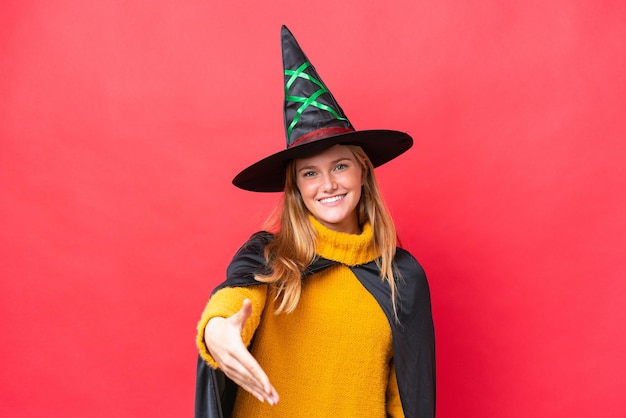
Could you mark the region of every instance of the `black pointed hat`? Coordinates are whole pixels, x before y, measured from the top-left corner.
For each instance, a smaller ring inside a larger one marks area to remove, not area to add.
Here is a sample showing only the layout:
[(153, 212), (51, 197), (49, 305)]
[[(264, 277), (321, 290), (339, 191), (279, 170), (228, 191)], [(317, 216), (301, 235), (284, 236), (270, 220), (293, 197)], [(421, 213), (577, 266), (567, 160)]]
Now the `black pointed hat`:
[(262, 192), (278, 192), (284, 189), (287, 163), (292, 159), (313, 155), (338, 144), (361, 146), (375, 167), (382, 165), (408, 150), (413, 144), (412, 138), (406, 133), (390, 130), (370, 130), (358, 131), (354, 129), (335, 99), (323, 82), (289, 30), (283, 25), (281, 33), (285, 88), (284, 114), (286, 138), (286, 149), (269, 156), (241, 171), (233, 180), (233, 184), (241, 189)]

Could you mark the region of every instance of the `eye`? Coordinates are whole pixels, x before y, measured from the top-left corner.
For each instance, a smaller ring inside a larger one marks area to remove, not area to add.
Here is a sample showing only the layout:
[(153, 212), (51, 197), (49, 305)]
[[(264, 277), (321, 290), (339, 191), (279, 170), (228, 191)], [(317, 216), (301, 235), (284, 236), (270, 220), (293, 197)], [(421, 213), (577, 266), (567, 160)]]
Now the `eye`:
[(302, 177), (312, 177), (316, 175), (316, 172), (312, 171), (306, 171), (302, 173)]
[(340, 163), (336, 165), (335, 170), (338, 171), (343, 170), (348, 167), (348, 165), (344, 163)]

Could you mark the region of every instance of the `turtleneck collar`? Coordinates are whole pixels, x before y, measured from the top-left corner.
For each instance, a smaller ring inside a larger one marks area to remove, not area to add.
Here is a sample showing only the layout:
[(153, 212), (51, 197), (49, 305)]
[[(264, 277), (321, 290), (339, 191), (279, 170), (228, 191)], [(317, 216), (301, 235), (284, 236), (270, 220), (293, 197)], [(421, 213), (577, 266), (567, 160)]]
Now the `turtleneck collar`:
[(373, 232), (370, 222), (364, 223), (361, 234), (351, 234), (332, 230), (323, 225), (311, 215), (309, 215), (310, 221), (317, 233), (318, 239), (316, 253), (320, 256), (324, 258), (342, 263), (349, 266), (353, 266), (367, 263), (379, 257), (380, 253), (374, 249)]

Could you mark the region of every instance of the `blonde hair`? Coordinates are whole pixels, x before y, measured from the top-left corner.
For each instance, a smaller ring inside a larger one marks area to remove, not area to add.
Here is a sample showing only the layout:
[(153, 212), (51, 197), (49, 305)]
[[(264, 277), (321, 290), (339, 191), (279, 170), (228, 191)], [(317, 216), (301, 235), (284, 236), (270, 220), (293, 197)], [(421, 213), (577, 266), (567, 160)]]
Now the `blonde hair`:
[[(290, 313), (297, 307), (301, 294), (301, 280), (304, 270), (314, 261), (317, 235), (308, 217), (309, 213), (300, 194), (296, 182), (295, 159), (287, 165), (284, 194), (282, 202), (266, 222), (266, 229), (275, 233), (275, 239), (265, 248), (265, 257), (271, 270), (271, 274), (255, 276), (258, 281), (271, 284), (274, 296), (279, 305), (275, 313), (279, 314), (283, 312)], [(373, 231), (373, 241), (375, 248), (382, 255), (376, 261), (381, 273), (381, 279), (387, 281), (391, 289), (392, 304), (395, 312), (396, 305), (395, 278), (393, 260), (396, 252), (397, 238), (395, 226), (379, 192), (373, 165), (361, 147), (353, 145), (347, 145), (361, 166), (363, 174), (363, 184), (361, 197), (357, 207), (358, 222), (360, 226), (369, 221)]]

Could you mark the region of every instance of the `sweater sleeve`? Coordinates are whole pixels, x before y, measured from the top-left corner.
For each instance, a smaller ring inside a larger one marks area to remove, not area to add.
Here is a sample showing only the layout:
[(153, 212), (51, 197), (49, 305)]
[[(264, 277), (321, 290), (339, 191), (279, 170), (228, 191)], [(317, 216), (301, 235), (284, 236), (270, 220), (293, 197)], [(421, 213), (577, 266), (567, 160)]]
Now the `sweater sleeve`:
[(392, 363), (389, 375), (389, 380), (387, 388), (387, 395), (386, 393), (387, 400), (386, 409), (388, 418), (404, 418), (404, 415), (401, 402), (397, 380), (396, 378), (395, 367)]
[(244, 299), (250, 299), (252, 303), (252, 312), (242, 331), (242, 339), (245, 345), (249, 345), (256, 330), (260, 322), (261, 316), (265, 305), (267, 294), (267, 285), (255, 285), (255, 286), (223, 288), (215, 293), (210, 299), (205, 307), (197, 326), (196, 344), (201, 357), (213, 368), (218, 368), (217, 364), (209, 352), (204, 341), (205, 332), (205, 328), (210, 319), (217, 317), (229, 317), (236, 313), (241, 309)]

